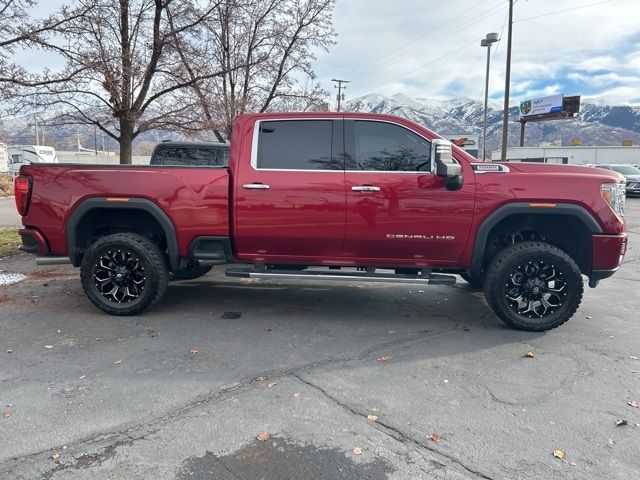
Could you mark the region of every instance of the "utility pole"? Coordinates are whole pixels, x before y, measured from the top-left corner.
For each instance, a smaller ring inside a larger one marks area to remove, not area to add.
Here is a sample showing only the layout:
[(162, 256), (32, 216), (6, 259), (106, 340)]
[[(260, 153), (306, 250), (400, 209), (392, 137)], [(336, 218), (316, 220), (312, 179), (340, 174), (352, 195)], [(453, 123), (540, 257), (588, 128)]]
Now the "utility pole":
[(38, 127), (37, 120), (37, 116), (34, 112), (34, 125), (35, 131), (36, 145), (39, 146), (39, 140)]
[(97, 147), (97, 128), (95, 124), (94, 125), (94, 153), (97, 157), (98, 152)]
[(509, 104), (510, 82), (511, 59), (512, 41), (513, 11), (513, 6), (514, 0), (509, 0), (509, 16), (507, 52), (506, 66), (505, 83), (504, 111), (503, 114), (503, 128), (502, 143), (501, 160), (506, 162), (506, 155), (508, 139)]
[(341, 101), (344, 100), (344, 95), (342, 92), (343, 89), (346, 89), (346, 86), (344, 87), (341, 85), (346, 84), (351, 82), (347, 80), (335, 79), (330, 80), (337, 83), (338, 85), (333, 88), (338, 88), (337, 99), (337, 111), (339, 112), (341, 109)]

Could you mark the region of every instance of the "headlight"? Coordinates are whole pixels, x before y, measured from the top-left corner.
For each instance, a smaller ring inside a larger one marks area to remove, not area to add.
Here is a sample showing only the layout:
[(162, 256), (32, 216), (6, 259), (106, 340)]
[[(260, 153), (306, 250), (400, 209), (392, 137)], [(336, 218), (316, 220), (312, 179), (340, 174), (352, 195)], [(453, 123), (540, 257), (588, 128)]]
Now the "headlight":
[(602, 185), (601, 190), (602, 196), (612, 209), (619, 217), (623, 217), (626, 197), (626, 187), (624, 183), (607, 183)]

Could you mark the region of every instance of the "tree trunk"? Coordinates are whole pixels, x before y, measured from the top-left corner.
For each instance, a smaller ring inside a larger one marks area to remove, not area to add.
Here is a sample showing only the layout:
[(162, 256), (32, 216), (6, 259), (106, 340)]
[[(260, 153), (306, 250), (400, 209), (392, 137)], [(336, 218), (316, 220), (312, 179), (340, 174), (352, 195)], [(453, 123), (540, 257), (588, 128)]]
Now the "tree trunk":
[(133, 133), (134, 125), (132, 122), (128, 122), (124, 120), (120, 120), (120, 134), (119, 138), (120, 154), (120, 164), (125, 164), (127, 165), (132, 164), (132, 149)]

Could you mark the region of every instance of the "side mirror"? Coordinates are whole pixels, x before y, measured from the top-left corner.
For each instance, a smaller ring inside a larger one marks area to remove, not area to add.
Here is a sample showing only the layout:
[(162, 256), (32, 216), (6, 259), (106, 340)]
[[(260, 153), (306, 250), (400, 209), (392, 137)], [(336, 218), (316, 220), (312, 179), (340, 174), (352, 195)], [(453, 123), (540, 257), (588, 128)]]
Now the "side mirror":
[(461, 189), (463, 185), (462, 168), (453, 158), (452, 151), (452, 146), (449, 141), (441, 139), (433, 139), (432, 144), (431, 173), (439, 177), (445, 178), (445, 184), (447, 189), (452, 190), (457, 190)]

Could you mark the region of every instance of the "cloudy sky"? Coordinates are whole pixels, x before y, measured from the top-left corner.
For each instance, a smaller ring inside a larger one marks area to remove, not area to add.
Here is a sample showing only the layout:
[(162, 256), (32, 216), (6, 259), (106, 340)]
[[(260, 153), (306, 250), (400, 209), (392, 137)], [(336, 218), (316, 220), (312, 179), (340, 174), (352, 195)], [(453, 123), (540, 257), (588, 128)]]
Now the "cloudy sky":
[[(316, 73), (326, 89), (334, 91), (331, 77), (351, 80), (346, 93), (347, 99), (373, 92), (385, 94), (403, 93), (410, 96), (443, 99), (462, 96), (479, 99), (483, 96), (486, 50), (480, 47), (480, 39), (490, 32), (503, 33), (504, 39), (493, 47), (489, 92), (491, 102), (499, 104), (503, 101), (506, 47), (507, 0), (336, 0), (334, 25), (338, 34), (337, 42), (328, 53), (317, 54)], [(515, 0), (514, 15), (511, 93), (512, 103), (553, 93), (577, 94), (609, 103), (640, 105), (640, 0)]]

